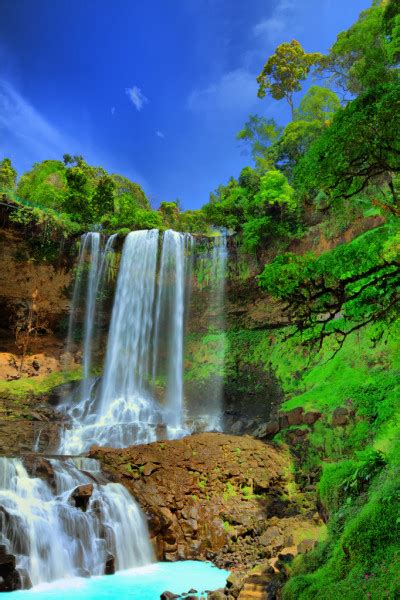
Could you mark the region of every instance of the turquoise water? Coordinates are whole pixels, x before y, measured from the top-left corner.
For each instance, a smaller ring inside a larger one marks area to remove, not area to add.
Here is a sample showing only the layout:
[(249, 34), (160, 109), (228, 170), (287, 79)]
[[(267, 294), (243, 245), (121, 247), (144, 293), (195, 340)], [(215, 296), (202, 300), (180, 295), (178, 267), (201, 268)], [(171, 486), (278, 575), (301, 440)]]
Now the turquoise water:
[(50, 584), (43, 584), (30, 590), (20, 591), (1, 594), (1, 600), (61, 600), (109, 600), (113, 599), (124, 600), (159, 600), (161, 593), (167, 590), (177, 594), (186, 592), (192, 587), (200, 592), (224, 587), (228, 572), (217, 568), (210, 563), (194, 561), (183, 561), (174, 563), (156, 563), (143, 567), (119, 572), (115, 575), (95, 577), (88, 579), (78, 578), (58, 581)]

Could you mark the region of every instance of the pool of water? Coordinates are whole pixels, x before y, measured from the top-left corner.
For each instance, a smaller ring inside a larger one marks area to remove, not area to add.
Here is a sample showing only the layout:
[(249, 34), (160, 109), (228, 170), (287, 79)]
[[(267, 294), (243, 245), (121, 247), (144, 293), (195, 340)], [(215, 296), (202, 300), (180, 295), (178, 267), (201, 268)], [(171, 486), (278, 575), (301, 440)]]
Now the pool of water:
[(50, 584), (42, 584), (31, 589), (27, 590), (1, 594), (1, 600), (7, 599), (20, 600), (61, 600), (90, 600), (114, 599), (123, 600), (159, 600), (161, 593), (167, 590), (177, 594), (186, 592), (192, 588), (198, 590), (199, 594), (207, 590), (212, 590), (224, 587), (228, 572), (217, 568), (210, 563), (194, 561), (184, 561), (172, 563), (156, 563), (144, 567), (122, 571), (110, 576), (93, 577), (89, 579), (76, 578), (56, 581)]

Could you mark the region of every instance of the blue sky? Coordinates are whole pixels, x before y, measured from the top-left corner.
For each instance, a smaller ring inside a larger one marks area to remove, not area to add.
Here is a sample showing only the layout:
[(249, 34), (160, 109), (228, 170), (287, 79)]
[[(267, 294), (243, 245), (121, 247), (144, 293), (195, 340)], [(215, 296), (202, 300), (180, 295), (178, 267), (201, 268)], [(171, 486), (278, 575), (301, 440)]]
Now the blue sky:
[(140, 183), (156, 207), (160, 201), (179, 198), (185, 209), (197, 208), (207, 202), (209, 192), (251, 162), (234, 138), (250, 113), (258, 113), (285, 123), (289, 115), (285, 104), (270, 99), (258, 100), (255, 78), (278, 43), (297, 38), (308, 51), (326, 51), (340, 31), (351, 25), (361, 11), (370, 5), (369, 0), (192, 0), (10, 0), (2, 0), (0, 31), (0, 156), (10, 156), (20, 173), (30, 168), (33, 162), (49, 158), (61, 158), (63, 153), (82, 154), (88, 162), (125, 175)]

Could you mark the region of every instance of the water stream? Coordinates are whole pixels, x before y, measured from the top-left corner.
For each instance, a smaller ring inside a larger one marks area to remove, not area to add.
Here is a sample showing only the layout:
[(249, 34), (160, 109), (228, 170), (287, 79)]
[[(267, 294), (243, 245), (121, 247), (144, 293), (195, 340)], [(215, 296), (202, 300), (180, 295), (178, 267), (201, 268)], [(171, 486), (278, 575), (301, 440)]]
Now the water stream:
[[(98, 462), (90, 459), (49, 460), (49, 480), (30, 475), (20, 459), (0, 457), (0, 544), (4, 544), (8, 552), (16, 556), (17, 568), (23, 576), (23, 583), (27, 586), (72, 577), (104, 574), (106, 561), (113, 557), (116, 570), (148, 564), (152, 559), (146, 524), (140, 509), (124, 487), (115, 483), (106, 483), (101, 474)], [(78, 486), (85, 486), (81, 491)]]

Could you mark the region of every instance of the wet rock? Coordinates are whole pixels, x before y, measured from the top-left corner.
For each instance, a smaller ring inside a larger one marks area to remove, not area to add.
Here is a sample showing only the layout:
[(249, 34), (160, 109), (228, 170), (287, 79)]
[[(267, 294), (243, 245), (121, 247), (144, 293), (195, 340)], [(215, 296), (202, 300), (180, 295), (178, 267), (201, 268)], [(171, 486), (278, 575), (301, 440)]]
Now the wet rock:
[(22, 584), (21, 577), (19, 573), (16, 569), (16, 563), (15, 556), (8, 554), (2, 554), (0, 557), (0, 592), (14, 591), (22, 588)]
[(180, 596), (173, 593), (169, 591), (164, 591), (160, 596), (160, 600), (171, 600), (178, 599)]
[(107, 575), (111, 575), (115, 573), (115, 559), (113, 555), (108, 553), (105, 564), (105, 569), (104, 574)]
[[(193, 559), (211, 560), (218, 566), (233, 570), (249, 568), (259, 561), (274, 555), (283, 548), (292, 546), (289, 534), (304, 527), (308, 517), (299, 514), (302, 505), (285, 497), (288, 482), (291, 478), (288, 454), (276, 447), (249, 436), (236, 436), (219, 433), (200, 433), (185, 438), (118, 449), (95, 447), (89, 455), (100, 460), (105, 473), (128, 488), (147, 516), (152, 544), (158, 560), (172, 561)], [(138, 467), (149, 464), (157, 466), (149, 475), (132, 478), (127, 473), (126, 464)], [(260, 537), (270, 527), (278, 527), (267, 533), (265, 543), (261, 542)], [(311, 506), (311, 514), (317, 509)]]
[(86, 512), (91, 497), (93, 493), (93, 484), (86, 484), (77, 487), (72, 493), (70, 497), (72, 502), (74, 503), (76, 507), (81, 509), (84, 512)]
[(238, 573), (233, 572), (227, 577), (226, 587), (225, 589), (228, 594), (234, 598), (238, 598), (241, 589), (242, 589), (245, 577), (245, 575)]
[(244, 421), (238, 420), (240, 421), (236, 421), (231, 427), (231, 433), (234, 435), (239, 435), (244, 431), (245, 425), (243, 422)]
[(154, 464), (154, 463), (149, 462), (145, 464), (143, 468), (143, 474), (144, 476), (148, 476), (159, 468), (159, 466)]

